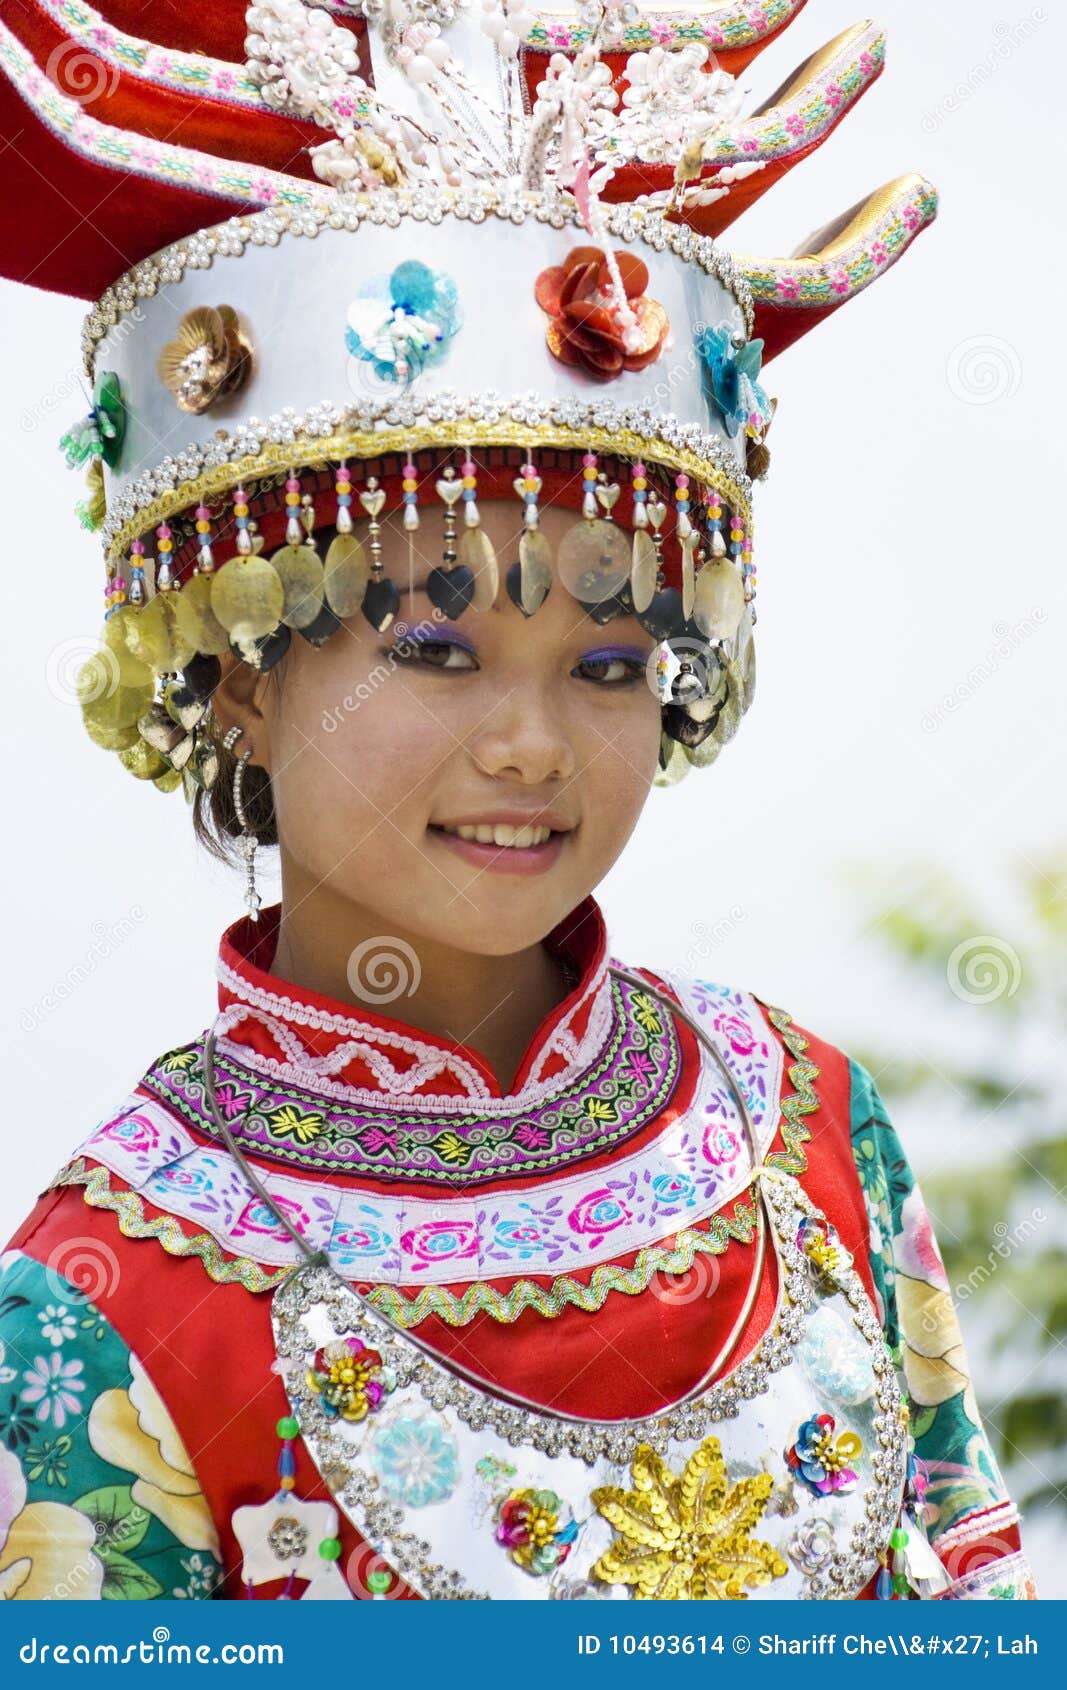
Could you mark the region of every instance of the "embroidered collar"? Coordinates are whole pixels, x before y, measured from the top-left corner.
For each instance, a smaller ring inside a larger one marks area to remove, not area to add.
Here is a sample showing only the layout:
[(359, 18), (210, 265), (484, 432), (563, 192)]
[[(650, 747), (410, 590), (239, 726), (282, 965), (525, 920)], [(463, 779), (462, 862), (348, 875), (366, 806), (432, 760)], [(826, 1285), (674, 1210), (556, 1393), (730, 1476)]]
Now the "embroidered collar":
[[(245, 919), (225, 932), (219, 955), (220, 1005), (216, 1050), (216, 1098), (242, 1151), (304, 1173), (465, 1187), (498, 1180), (536, 1178), (614, 1150), (653, 1124), (692, 1084), (677, 1026), (644, 992), (609, 973), (605, 928), (599, 907), (589, 898), (545, 940), (578, 979), (570, 994), (538, 1028), (524, 1055), (513, 1092), (504, 1095), (484, 1058), (468, 1048), (426, 1035), (381, 1013), (368, 1012), (294, 988), (259, 965), (275, 948), (279, 908), (272, 906), (262, 935)], [(202, 1037), (165, 1053), (149, 1068), (140, 1086), (182, 1121), (214, 1141), (221, 1137), (205, 1096)]]
[[(445, 1192), (431, 1170), (442, 1149), (426, 1143), (380, 1156), (370, 1179), (340, 1174), (330, 1154), (360, 1148), (351, 1137), (340, 1146), (325, 1131), (300, 1144), (298, 1134), (270, 1144), (270, 1118), (256, 1111), (231, 1125), (236, 1140), (251, 1149), (271, 1196), (315, 1248), (326, 1249), (341, 1276), (387, 1285), (451, 1284), (523, 1273), (553, 1275), (618, 1259), (690, 1227), (704, 1225), (744, 1192), (752, 1177), (744, 1128), (717, 1065), (695, 1055), (673, 1098), (642, 1130), (623, 1132), (605, 1159), (563, 1135), (544, 1151), (534, 1178), (516, 1178), (516, 1129), (532, 1117), (501, 1117), (479, 1143), (479, 1160)], [(292, 1240), (249, 1186), (232, 1156), (197, 1113), (203, 1107), (199, 1040), (185, 1063), (180, 1050), (161, 1060), (112, 1118), (100, 1124), (76, 1152), (102, 1164), (154, 1208), (204, 1228), (232, 1255), (272, 1267), (299, 1260)], [(784, 1051), (752, 996), (721, 985), (667, 978), (667, 985), (703, 1026), (726, 1060), (751, 1114), (761, 1158), (769, 1149), (778, 1121)], [(613, 1103), (610, 1072), (595, 1093), (575, 1084), (565, 1100), (576, 1107), (589, 1095)], [(650, 1043), (665, 1042), (674, 1018), (653, 1019), (642, 1013)], [(180, 1079), (164, 1102), (160, 1094), (167, 1063)], [(295, 1121), (283, 1104), (276, 1125)], [(265, 1130), (252, 1145), (244, 1135)], [(433, 1182), (421, 1190), (416, 1175)], [(486, 1125), (472, 1112), (472, 1127)]]
[(592, 1066), (619, 1031), (607, 971), (607, 935), (600, 906), (589, 896), (546, 937), (544, 944), (577, 979), (575, 987), (535, 1030), (515, 1076), (513, 1090), (505, 1095), (487, 1060), (471, 1047), (423, 1032), (394, 1017), (305, 990), (268, 972), (276, 950), (281, 905), (269, 906), (256, 924), (246, 917), (235, 922), (222, 934), (217, 961), (220, 1051), (270, 1075), (339, 1100), (447, 1113), (477, 1104), (485, 1113), (521, 1110), (562, 1089)]

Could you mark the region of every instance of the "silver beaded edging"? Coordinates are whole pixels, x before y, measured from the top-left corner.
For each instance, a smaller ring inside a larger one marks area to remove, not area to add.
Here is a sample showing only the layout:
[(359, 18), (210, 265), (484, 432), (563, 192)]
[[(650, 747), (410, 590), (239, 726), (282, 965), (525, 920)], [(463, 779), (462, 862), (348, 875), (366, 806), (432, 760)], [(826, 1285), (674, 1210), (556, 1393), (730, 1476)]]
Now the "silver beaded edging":
[[(621, 405), (606, 397), (547, 399), (533, 391), (508, 398), (492, 390), (465, 395), (450, 389), (424, 399), (411, 393), (344, 406), (325, 401), (300, 414), (290, 407), (264, 420), (253, 417), (201, 445), (191, 444), (145, 472), (110, 499), (101, 532), (105, 553), (113, 553), (138, 534), (137, 524), (143, 512), (163, 499), (171, 515), (197, 502), (197, 479), (228, 464), (241, 465), (241, 475), (250, 480), (257, 474), (253, 459), (283, 447), (285, 462), (329, 458), (322, 444), (337, 436), (471, 422), (491, 428), (502, 425), (545, 432), (545, 444), (552, 444), (548, 431), (554, 428), (571, 433), (598, 429), (619, 437), (631, 435), (648, 444), (646, 455), (654, 455), (652, 443), (659, 441), (708, 465), (751, 506), (752, 480), (718, 437), (645, 404)], [(169, 498), (186, 490), (184, 498)]]

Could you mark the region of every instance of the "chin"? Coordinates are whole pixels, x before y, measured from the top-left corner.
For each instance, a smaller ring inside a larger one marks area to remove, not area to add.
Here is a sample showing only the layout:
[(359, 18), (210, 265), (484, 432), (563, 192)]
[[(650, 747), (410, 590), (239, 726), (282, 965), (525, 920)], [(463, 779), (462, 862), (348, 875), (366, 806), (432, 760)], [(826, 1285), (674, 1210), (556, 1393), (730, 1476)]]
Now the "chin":
[(485, 956), (508, 956), (538, 944), (581, 899), (581, 893), (572, 899), (550, 896), (545, 888), (508, 888), (502, 883), (488, 896), (480, 885), (471, 895), (472, 903), (459, 894), (452, 907), (450, 920), (420, 924), (418, 929), (438, 942), (464, 952)]

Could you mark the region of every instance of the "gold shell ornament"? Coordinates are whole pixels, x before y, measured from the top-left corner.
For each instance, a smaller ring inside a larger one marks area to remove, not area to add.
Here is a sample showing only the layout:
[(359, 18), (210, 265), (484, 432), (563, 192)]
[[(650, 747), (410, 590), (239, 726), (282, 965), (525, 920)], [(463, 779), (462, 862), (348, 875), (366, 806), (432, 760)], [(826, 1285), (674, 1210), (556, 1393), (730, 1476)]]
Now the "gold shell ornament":
[(175, 626), (179, 635), (200, 654), (220, 656), (230, 648), (229, 634), (212, 609), (213, 572), (193, 575), (175, 596)]
[(253, 641), (272, 632), (280, 620), (285, 599), (285, 592), (281, 577), (269, 559), (254, 555), (233, 557), (212, 576), (211, 607), (217, 619), (235, 641)]
[(157, 368), (160, 379), (174, 396), (179, 407), (187, 413), (202, 414), (218, 400), (239, 390), (251, 373), (252, 347), (241, 330), (236, 312), (228, 304), (217, 307), (199, 306), (187, 312), (180, 321), (176, 337), (165, 345), (158, 358)]
[(739, 623), (745, 608), (744, 584), (740, 573), (732, 560), (706, 560), (696, 577), (693, 618), (702, 633), (711, 639), (732, 639), (736, 636)]
[(129, 620), (123, 619), (126, 642), (133, 655), (157, 676), (182, 669), (194, 655), (194, 648), (183, 636), (178, 627), (176, 611), (176, 594), (164, 592), (155, 595), (147, 604), (128, 613)]
[(519, 581), (520, 607), (526, 616), (533, 615), (544, 601), (550, 588), (552, 579), (552, 556), (550, 547), (544, 535), (538, 528), (525, 530), (519, 542)]
[(324, 570), (322, 561), (312, 545), (301, 544), (296, 546), (287, 545), (274, 552), (269, 561), (281, 580), (284, 596), (280, 619), (289, 627), (299, 629), (310, 626), (322, 611), (324, 596)]
[(364, 547), (354, 535), (339, 533), (332, 541), (326, 555), (324, 567), (324, 585), (327, 602), (336, 615), (342, 619), (356, 614), (362, 605), (370, 575), (370, 565)]

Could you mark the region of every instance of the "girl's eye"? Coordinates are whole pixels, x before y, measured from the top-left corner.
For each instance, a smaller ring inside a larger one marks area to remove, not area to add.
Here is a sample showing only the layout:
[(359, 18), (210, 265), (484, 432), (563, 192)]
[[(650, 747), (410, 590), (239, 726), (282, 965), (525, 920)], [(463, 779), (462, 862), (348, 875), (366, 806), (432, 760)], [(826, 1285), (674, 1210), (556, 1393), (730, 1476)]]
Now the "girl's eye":
[(601, 685), (610, 686), (626, 685), (644, 677), (646, 665), (643, 659), (622, 654), (606, 653), (585, 658), (579, 661), (573, 673)]
[(388, 655), (399, 662), (453, 670), (474, 670), (478, 667), (473, 651), (457, 642), (445, 640), (399, 639), (389, 650)]

